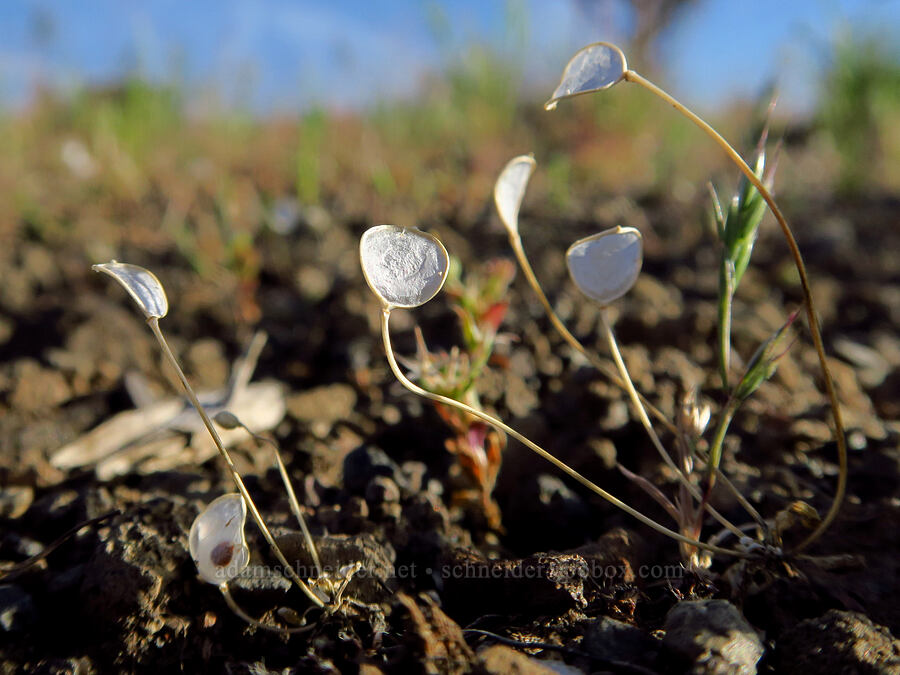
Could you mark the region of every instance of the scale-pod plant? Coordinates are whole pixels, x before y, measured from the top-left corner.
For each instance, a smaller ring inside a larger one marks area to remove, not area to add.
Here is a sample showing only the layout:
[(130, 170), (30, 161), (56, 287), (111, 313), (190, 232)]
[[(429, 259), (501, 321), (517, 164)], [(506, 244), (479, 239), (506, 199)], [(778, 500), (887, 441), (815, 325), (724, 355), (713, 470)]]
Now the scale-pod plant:
[[(260, 628), (285, 633), (307, 630), (309, 626), (289, 628), (259, 622), (240, 609), (229, 592), (228, 585), (249, 563), (249, 550), (244, 539), (244, 526), (248, 510), (284, 572), (306, 595), (315, 607), (328, 610), (337, 608), (346, 583), (358, 567), (351, 565), (344, 577), (335, 580), (322, 573), (317, 552), (304, 520), (278, 448), (273, 444), (276, 462), (291, 504), (305, 537), (306, 542), (318, 570), (318, 576), (308, 583), (302, 579), (280, 549), (247, 489), (243, 480), (211, 419), (192, 388), (160, 329), (159, 322), (168, 312), (168, 301), (162, 284), (152, 272), (136, 265), (113, 261), (92, 266), (94, 270), (109, 275), (122, 285), (141, 310), (166, 359), (175, 371), (191, 403), (197, 411), (227, 466), (238, 492), (220, 496), (198, 515), (191, 529), (189, 547), (201, 578), (219, 588), (230, 608), (248, 622)], [(249, 430), (233, 413), (222, 411), (215, 416), (216, 424), (227, 429), (242, 427), (258, 441), (268, 441)]]
[[(518, 217), (528, 182), (537, 164), (531, 155), (514, 158), (504, 168), (495, 185), (494, 196), (498, 212), (508, 234), (511, 245), (528, 282), (540, 301), (552, 324), (569, 345), (584, 356), (597, 368), (627, 393), (638, 417), (662, 459), (679, 481), (679, 494), (674, 504), (646, 479), (631, 472), (619, 463), (619, 469), (652, 496), (676, 521), (682, 534), (693, 540), (699, 540), (704, 511), (710, 513), (726, 530), (739, 537), (743, 536), (742, 531), (712, 507), (691, 480), (693, 465), (693, 448), (705, 425), (683, 423), (699, 414), (695, 404), (691, 414), (679, 419), (676, 425), (636, 390), (622, 357), (607, 314), (607, 306), (625, 294), (637, 279), (642, 263), (642, 237), (636, 228), (617, 227), (576, 242), (569, 248), (566, 258), (570, 275), (578, 288), (599, 305), (602, 327), (614, 364), (604, 361), (588, 350), (567, 328), (555, 312), (534, 273), (524, 249), (519, 232)], [(677, 463), (663, 445), (648, 415), (652, 414), (679, 438)], [(764, 522), (728, 480), (723, 480), (758, 523)], [(697, 548), (681, 542), (685, 558), (699, 563)]]
[[(724, 384), (728, 384), (728, 367), (730, 300), (739, 279), (748, 262), (764, 206), (769, 206), (787, 242), (799, 276), (811, 336), (818, 358), (831, 408), (839, 465), (838, 485), (831, 506), (817, 528), (793, 550), (798, 553), (822, 535), (837, 515), (846, 488), (847, 458), (842, 419), (832, 378), (828, 366), (805, 266), (794, 236), (770, 192), (771, 173), (763, 175), (764, 152), (758, 153), (755, 171), (751, 169), (732, 146), (706, 122), (656, 85), (627, 67), (625, 55), (616, 45), (601, 42), (589, 45), (575, 54), (565, 68), (560, 82), (544, 108), (553, 111), (561, 100), (607, 89), (622, 81), (637, 83), (669, 104), (699, 127), (717, 143), (742, 172), (746, 180), (727, 216), (719, 215), (719, 232), (724, 249), (722, 258), (723, 282), (720, 297), (720, 367)], [(526, 276), (558, 331), (575, 348), (587, 355), (586, 351), (556, 316), (527, 261), (518, 232), (518, 213), (527, 183), (534, 168), (533, 157), (519, 157), (511, 161), (503, 171), (495, 189), (495, 198), (500, 216), (507, 228), (512, 246)], [(719, 471), (722, 439), (736, 406), (772, 374), (778, 354), (777, 348), (793, 318), (789, 318), (782, 329), (757, 351), (744, 375), (732, 391), (729, 402), (721, 415), (709, 456), (701, 458), (707, 463), (707, 487), (701, 501), (701, 510), (709, 510), (708, 497)], [(604, 331), (620, 377), (612, 378), (627, 389), (644, 427), (670, 468), (673, 462), (661, 445), (644, 409), (646, 401), (634, 389), (620, 359), (611, 330), (604, 318)], [(682, 486), (696, 498), (696, 489), (689, 483), (683, 467), (675, 472)], [(602, 361), (590, 359), (607, 374), (610, 368)], [(743, 499), (745, 506), (758, 523), (762, 520)], [(679, 428), (665, 420), (667, 427), (677, 433)], [(655, 416), (661, 417), (654, 408), (647, 406)]]
[[(684, 545), (722, 554), (746, 557), (745, 551), (724, 548), (699, 541), (667, 528), (619, 499), (498, 418), (450, 397), (424, 389), (409, 379), (400, 368), (393, 350), (390, 335), (390, 316), (396, 308), (412, 309), (428, 302), (441, 290), (449, 270), (449, 255), (441, 242), (434, 236), (414, 228), (405, 228), (394, 225), (380, 225), (371, 228), (362, 235), (360, 242), (360, 260), (366, 282), (381, 303), (382, 313), (381, 330), (386, 356), (392, 372), (401, 384), (415, 394), (439, 404), (453, 407), (491, 425), (519, 442), (593, 492), (646, 525)], [(616, 265), (621, 276), (588, 281), (588, 288), (607, 299), (627, 291), (636, 276), (635, 264), (641, 259), (632, 253), (631, 262)], [(588, 246), (590, 256), (609, 254), (608, 243), (616, 237), (599, 246)], [(622, 235), (630, 239), (634, 234), (626, 231)]]

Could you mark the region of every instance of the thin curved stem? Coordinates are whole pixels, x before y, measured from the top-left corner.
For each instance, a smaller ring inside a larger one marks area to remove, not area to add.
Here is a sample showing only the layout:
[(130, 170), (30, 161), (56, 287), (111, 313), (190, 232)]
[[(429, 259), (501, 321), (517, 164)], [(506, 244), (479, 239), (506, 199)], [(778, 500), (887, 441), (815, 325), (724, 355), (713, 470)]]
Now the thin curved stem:
[(739, 532), (738, 528), (711, 506), (701, 495), (699, 491), (688, 479), (683, 472), (674, 462), (662, 444), (643, 407), (623, 359), (613, 332), (606, 317), (607, 307), (600, 307), (600, 318), (611, 354), (625, 385), (625, 389), (641, 422), (644, 426), (654, 446), (667, 466), (678, 478), (680, 482), (688, 491), (692, 497), (696, 500), (723, 526), (735, 533)]
[(254, 618), (244, 611), (237, 603), (233, 597), (226, 582), (218, 586), (228, 606), (235, 614), (248, 623), (256, 628), (287, 635), (307, 632), (313, 629), (316, 625), (288, 628), (270, 624), (266, 624)]
[[(725, 473), (716, 468), (716, 474), (717, 478), (735, 498), (759, 526), (768, 531), (768, 526), (765, 520), (757, 510), (738, 489)], [(701, 461), (708, 465), (709, 463), (709, 456), (695, 448), (694, 451)], [(742, 529), (740, 525), (738, 529)]]
[(273, 450), (276, 464), (282, 481), (287, 493), (290, 506), (299, 524), (306, 544), (316, 568), (318, 577), (323, 577), (323, 568), (313, 539), (304, 517), (285, 465), (276, 442), (251, 430), (239, 420), (241, 427), (245, 430), (258, 442), (268, 444)]
[[(511, 246), (530, 286), (537, 296), (553, 326), (564, 340), (576, 351), (584, 357), (598, 370), (619, 387), (624, 389), (626, 385), (614, 368), (594, 354), (588, 351), (584, 346), (568, 329), (553, 309), (540, 284), (536, 277), (524, 250), (519, 233), (509, 232), (509, 238)], [(677, 429), (664, 413), (657, 408), (642, 395), (638, 394), (643, 405), (672, 433), (677, 433)]]
[[(588, 351), (585, 347), (568, 329), (555, 312), (534, 272), (525, 252), (518, 230), (508, 229), (509, 240), (515, 255), (528, 283), (538, 298), (554, 328), (572, 348), (588, 360), (592, 365), (620, 388), (626, 389), (626, 384), (617, 371), (593, 353)], [(716, 468), (716, 473), (719, 478), (736, 499), (755, 520), (764, 522), (755, 508), (750, 504), (725, 475)], [(668, 419), (666, 415), (646, 399), (640, 392), (636, 392), (642, 405), (673, 434), (679, 434), (677, 427)]]
[(291, 578), (317, 607), (325, 607), (324, 603), (299, 576), (278, 546), (257, 508), (221, 439), (206, 411), (200, 402), (177, 361), (160, 329), (157, 317), (149, 317), (147, 321), (166, 358), (175, 371), (191, 402), (197, 411), (231, 473), (236, 486), (246, 503), (253, 518), (276, 557)]
[(821, 369), (834, 423), (833, 431), (838, 453), (839, 471), (837, 487), (832, 503), (826, 515), (816, 529), (794, 549), (793, 554), (802, 551), (820, 537), (836, 518), (845, 494), (847, 479), (847, 452), (843, 422), (836, 391), (829, 367), (815, 309), (807, 273), (798, 245), (788, 224), (770, 192), (737, 152), (715, 129), (669, 94), (634, 71), (627, 70), (623, 79), (640, 85), (672, 106), (696, 125), (715, 141), (738, 167), (765, 200), (782, 231), (797, 269), (805, 302), (808, 324)]
[(679, 542), (721, 554), (740, 557), (748, 557), (744, 552), (711, 546), (702, 542), (692, 539), (663, 526), (607, 492), (535, 443), (498, 419), (494, 417), (454, 399), (427, 391), (409, 380), (401, 371), (394, 355), (390, 339), (389, 322), (391, 312), (390, 308), (384, 308), (382, 314), (382, 334), (386, 355), (392, 371), (401, 384), (410, 391), (427, 399), (462, 410), (501, 430), (521, 443), (593, 492), (649, 527)]

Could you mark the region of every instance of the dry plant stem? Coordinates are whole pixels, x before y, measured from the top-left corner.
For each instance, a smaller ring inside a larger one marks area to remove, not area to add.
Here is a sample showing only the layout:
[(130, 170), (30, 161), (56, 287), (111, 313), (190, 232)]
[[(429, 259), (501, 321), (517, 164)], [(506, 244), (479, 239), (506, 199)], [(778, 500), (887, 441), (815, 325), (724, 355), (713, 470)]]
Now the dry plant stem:
[(239, 617), (254, 627), (265, 630), (282, 634), (293, 634), (307, 632), (313, 629), (315, 625), (291, 628), (287, 628), (263, 623), (246, 613), (236, 602), (230, 592), (227, 583), (223, 583), (219, 588), (229, 608)]
[(289, 502), (301, 528), (306, 544), (316, 568), (318, 577), (323, 577), (323, 570), (317, 549), (311, 535), (304, 518), (297, 498), (286, 469), (280, 454), (276, 447), (275, 452), (275, 457), (282, 480), (288, 494)]
[(809, 330), (817, 353), (831, 409), (834, 427), (833, 432), (838, 451), (839, 471), (838, 482), (831, 507), (817, 528), (794, 549), (792, 553), (799, 553), (820, 537), (831, 524), (837, 515), (845, 494), (847, 479), (847, 451), (842, 418), (832, 376), (829, 369), (806, 270), (799, 248), (788, 224), (770, 192), (737, 152), (715, 129), (669, 94), (632, 70), (627, 70), (623, 79), (639, 84), (672, 106), (695, 124), (715, 141), (738, 167), (765, 200), (780, 227), (787, 242), (799, 276), (804, 297)]
[(225, 448), (212, 422), (186, 378), (160, 329), (157, 317), (149, 317), (147, 321), (166, 358), (175, 371), (191, 402), (197, 411), (231, 473), (236, 486), (245, 501), (252, 516), (270, 547), (288, 575), (318, 607), (324, 607), (324, 603), (299, 576), (281, 551), (261, 516), (232, 460), (231, 456)]
[(389, 330), (390, 308), (384, 308), (382, 315), (382, 334), (386, 355), (391, 369), (397, 379), (410, 391), (427, 399), (462, 410), (501, 430), (521, 443), (593, 492), (649, 527), (679, 542), (721, 554), (740, 557), (749, 557), (744, 552), (712, 546), (680, 534), (658, 523), (610, 494), (526, 437), (496, 418), (454, 399), (427, 391), (411, 381), (403, 374), (398, 365), (392, 349)]
[(115, 509), (104, 514), (80, 523), (76, 525), (45, 547), (42, 551), (24, 560), (4, 568), (0, 572), (0, 580), (9, 581), (17, 577), (48, 556), (68, 540), (83, 529), (100, 523), (122, 513), (119, 509)]
[[(716, 473), (717, 478), (735, 498), (738, 502), (753, 519), (757, 524), (767, 531), (769, 527), (762, 516), (744, 496), (727, 476), (717, 468)], [(702, 453), (695, 448), (694, 451), (701, 461), (708, 465), (709, 461), (708, 454)]]
[[(601, 360), (595, 355), (589, 352), (584, 346), (567, 328), (555, 312), (552, 307), (533, 271), (525, 253), (520, 237), (511, 233), (509, 239), (520, 266), (525, 274), (527, 281), (537, 296), (553, 326), (561, 336), (572, 348), (583, 356), (598, 370), (619, 387), (625, 388), (625, 383), (608, 363)], [(640, 394), (638, 394), (645, 407), (672, 433), (677, 433), (677, 429), (661, 411)]]
[[(610, 365), (587, 350), (581, 342), (572, 334), (554, 311), (539, 282), (527, 257), (518, 232), (509, 232), (509, 241), (528, 283), (537, 296), (553, 326), (569, 345), (588, 360), (592, 365), (620, 388), (627, 389), (626, 383)], [(761, 523), (764, 522), (762, 518), (737, 489), (717, 468), (716, 473), (736, 499), (754, 519)], [(677, 427), (667, 418), (665, 414), (648, 401), (640, 392), (636, 392), (640, 402), (652, 414), (673, 434), (679, 433)], [(651, 432), (653, 427), (647, 427)]]
[(272, 447), (277, 467), (288, 497), (291, 508), (300, 526), (306, 544), (317, 570), (317, 577), (323, 577), (323, 571), (318, 552), (307, 525), (291, 482), (285, 465), (283, 461), (277, 444), (272, 440), (249, 429), (243, 422), (239, 422), (241, 427), (258, 442), (265, 443)]
[(700, 502), (703, 507), (724, 527), (741, 536), (739, 529), (707, 503), (696, 487), (692, 485), (684, 473), (674, 462), (662, 444), (651, 423), (642, 405), (639, 397), (628, 372), (607, 317), (607, 307), (600, 307), (600, 314), (601, 322), (610, 351), (614, 361), (624, 382), (624, 387), (630, 398), (633, 405), (653, 444), (665, 463), (675, 474), (694, 499)]

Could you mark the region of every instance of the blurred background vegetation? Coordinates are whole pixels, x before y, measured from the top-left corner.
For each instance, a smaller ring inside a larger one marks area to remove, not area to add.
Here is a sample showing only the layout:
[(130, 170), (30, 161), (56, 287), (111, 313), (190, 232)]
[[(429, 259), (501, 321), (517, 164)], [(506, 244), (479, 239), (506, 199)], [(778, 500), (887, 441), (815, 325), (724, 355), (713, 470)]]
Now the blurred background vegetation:
[[(222, 289), (238, 294), (239, 315), (250, 323), (258, 318), (252, 297), (261, 272), (260, 243), (303, 227), (322, 234), (331, 222), (358, 224), (391, 222), (428, 227), (448, 223), (463, 230), (492, 225), (491, 187), (501, 167), (513, 155), (533, 151), (540, 164), (525, 207), (546, 216), (587, 222), (613, 204), (653, 201), (704, 205), (707, 180), (736, 181), (719, 151), (687, 123), (637, 88), (621, 86), (601, 96), (579, 98), (553, 114), (540, 107), (554, 83), (543, 74), (535, 78), (520, 55), (534, 50), (525, 3), (508, 2), (500, 35), (458, 43), (452, 36), (452, 16), (442, 3), (425, 4), (431, 39), (443, 58), (415, 83), (413, 95), (378, 97), (355, 106), (336, 106), (323, 99), (296, 111), (264, 110), (233, 103), (197, 105), (197, 88), (180, 81), (176, 64), (169, 77), (147, 77), (138, 63), (115, 81), (60, 88), (35, 80), (25, 100), (0, 107), (0, 240), (0, 305), (15, 313), (31, 294), (16, 291), (23, 285), (45, 283), (17, 270), (26, 267), (23, 256), (67, 254), (43, 266), (49, 275), (80, 276), (89, 263), (114, 257), (159, 258), (220, 282)], [(785, 141), (775, 189), (793, 198), (896, 199), (900, 189), (900, 41), (885, 38), (883, 25), (836, 25), (829, 43), (817, 45), (815, 76), (818, 95), (808, 110), (776, 109), (772, 135)], [(656, 49), (674, 25), (710, 3), (681, 0), (658, 1), (615, 2), (628, 18), (617, 33), (633, 67), (652, 76), (664, 72)], [(772, 94), (763, 87), (756, 98), (721, 100), (708, 115), (747, 154), (752, 149), (755, 112)], [(33, 43), (49, 50), (59, 30), (52, 8), (23, 5), (19, 11), (32, 13)], [(596, 39), (609, 39), (602, 22), (610, 2), (572, 1)], [(563, 44), (546, 57), (548, 72), (558, 73), (576, 47)]]

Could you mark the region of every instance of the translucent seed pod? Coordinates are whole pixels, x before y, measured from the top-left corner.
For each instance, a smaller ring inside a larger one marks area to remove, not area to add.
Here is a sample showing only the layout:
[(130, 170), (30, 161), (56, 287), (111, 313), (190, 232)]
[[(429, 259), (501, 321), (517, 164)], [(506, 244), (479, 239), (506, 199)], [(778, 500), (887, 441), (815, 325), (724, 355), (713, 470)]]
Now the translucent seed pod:
[(393, 225), (382, 225), (369, 228), (360, 239), (360, 258), (365, 280), (387, 309), (400, 308), (414, 308), (427, 302), (439, 292), (443, 285), (449, 270), (449, 255), (441, 242), (434, 236), (413, 228), (404, 228)]
[(623, 79), (627, 70), (627, 63), (624, 53), (616, 46), (602, 41), (587, 46), (578, 51), (566, 65), (560, 82), (549, 99), (544, 105), (545, 110), (553, 110), (562, 99), (607, 89)]
[(502, 222), (508, 231), (513, 234), (517, 234), (519, 210), (530, 178), (536, 167), (536, 163), (532, 155), (523, 155), (514, 158), (508, 162), (495, 183), (494, 196), (495, 203)]
[(608, 305), (628, 292), (638, 277), (642, 264), (642, 237), (637, 229), (629, 227), (616, 227), (576, 242), (567, 250), (566, 259), (571, 278), (583, 293), (604, 306)]
[(92, 265), (92, 270), (110, 275), (123, 286), (148, 319), (153, 318), (162, 318), (167, 314), (168, 304), (164, 288), (156, 276), (148, 270), (142, 267), (127, 263), (121, 263), (114, 260), (108, 263)]
[(219, 586), (238, 576), (249, 564), (250, 554), (244, 536), (244, 526), (246, 518), (246, 504), (239, 493), (231, 493), (219, 497), (209, 504), (195, 519), (190, 530), (189, 545), (191, 555), (197, 567), (199, 574), (204, 581)]

